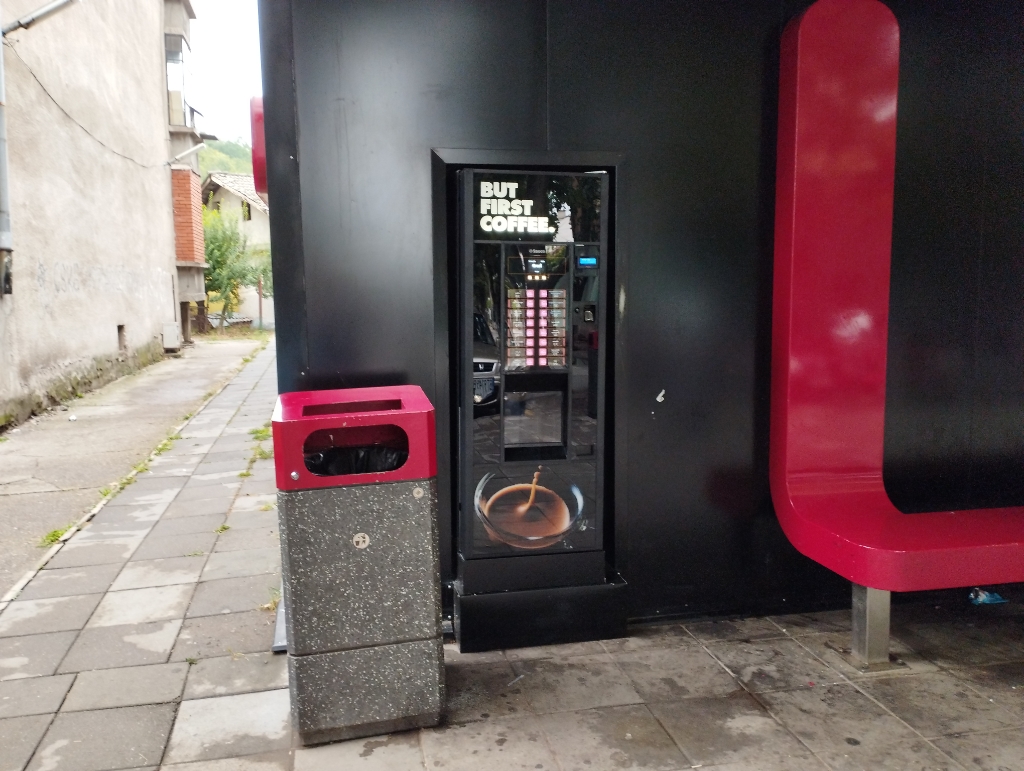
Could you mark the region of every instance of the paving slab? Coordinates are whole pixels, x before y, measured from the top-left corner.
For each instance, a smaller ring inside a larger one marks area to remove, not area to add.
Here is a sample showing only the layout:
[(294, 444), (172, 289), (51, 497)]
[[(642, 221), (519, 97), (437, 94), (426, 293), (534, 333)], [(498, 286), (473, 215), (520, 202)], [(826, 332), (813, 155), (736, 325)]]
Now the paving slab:
[(19, 600), (40, 599), (102, 593), (108, 589), (120, 570), (120, 564), (112, 564), (60, 569), (45, 569), (36, 575), (31, 582), (19, 595)]
[(420, 744), (419, 732), (411, 731), (382, 736), (299, 749), (295, 750), (294, 771), (337, 771), (341, 769), (356, 771), (424, 771), (424, 762)]
[(115, 592), (123, 590), (196, 583), (205, 563), (205, 557), (181, 557), (161, 559), (136, 561), (127, 563), (110, 587), (110, 591)]
[(207, 581), (199, 584), (186, 615), (192, 617), (216, 615), (256, 610), (280, 597), (281, 579), (280, 574), (272, 573), (253, 576)]
[(733, 641), (747, 641), (777, 638), (786, 636), (782, 629), (767, 618), (745, 618), (737, 619), (714, 620), (684, 624), (685, 629), (697, 639), (702, 642)]
[(0, 639), (0, 681), (44, 676), (53, 674), (77, 636), (75, 630)]
[[(160, 767), (166, 771), (292, 771), (292, 751), (278, 751), (277, 752), (265, 753), (207, 761), (201, 761), (179, 764), (166, 764)], [(346, 767), (338, 766), (335, 771), (341, 771)]]
[(541, 724), (561, 771), (586, 771), (590, 769), (628, 768), (655, 771), (673, 771), (691, 766), (690, 762), (644, 704), (547, 715)]
[(210, 484), (190, 486), (186, 485), (174, 499), (174, 504), (203, 500), (216, 499), (222, 499), (233, 500), (241, 485), (241, 480), (237, 480), (215, 484)]
[(188, 519), (213, 515), (226, 516), (231, 508), (234, 495), (233, 492), (223, 496), (191, 500), (182, 500), (180, 495), (168, 508), (162, 520), (167, 523), (180, 518)]
[(770, 620), (790, 636), (796, 636), (808, 633), (832, 633), (841, 632), (850, 633), (852, 629), (852, 610), (836, 610), (802, 614), (788, 614), (770, 617)]
[(217, 533), (211, 531), (176, 535), (151, 534), (132, 555), (131, 560), (149, 560), (159, 558), (170, 558), (210, 553), (217, 538)]
[(983, 696), (964, 682), (946, 673), (934, 673), (911, 677), (886, 678), (862, 682), (861, 686), (866, 692), (923, 735), (930, 738), (951, 734), (993, 730), (1018, 726), (1021, 722), (1020, 713), (1014, 714)]
[(510, 662), (544, 659), (563, 658), (590, 655), (600, 655), (606, 652), (600, 642), (585, 642), (554, 645), (548, 645), (504, 650), (504, 658)]
[(56, 676), (20, 679), (0, 682), (0, 718), (16, 717), (52, 713), (58, 710), (74, 680), (74, 675), (55, 675)]
[(85, 629), (80, 633), (57, 671), (69, 672), (159, 663), (166, 661), (173, 647), (182, 623), (179, 618), (166, 621)]
[(218, 657), (227, 654), (232, 655), (268, 651), (273, 641), (275, 614), (260, 610), (246, 612), (186, 619), (171, 654), (172, 661)]
[(16, 601), (10, 603), (0, 615), (0, 637), (18, 636), (81, 629), (86, 623), (104, 595), (98, 594), (32, 600)]
[(898, 769), (918, 768), (937, 769), (956, 768), (952, 762), (905, 723), (851, 685), (835, 685), (822, 688), (803, 689), (765, 694), (761, 697), (770, 711), (802, 741), (832, 768), (843, 769), (885, 768)]
[(1024, 771), (1024, 733), (1017, 728), (993, 733), (979, 733), (947, 737), (936, 740), (936, 746), (964, 766), (979, 771)]
[(674, 648), (656, 648), (624, 652), (614, 657), (620, 669), (628, 676), (634, 687), (646, 702), (673, 701), (685, 698), (724, 696), (740, 689), (739, 683), (727, 672), (723, 666), (700, 646), (692, 645), (681, 645)]
[(279, 546), (261, 549), (214, 553), (210, 555), (201, 577), (200, 581), (208, 581), (227, 578), (232, 578), (270, 573), (279, 573), (281, 569), (281, 552)]
[(279, 514), (276, 507), (265, 511), (260, 510), (250, 511), (239, 510), (237, 505), (224, 522), (234, 531), (256, 529), (272, 530), (276, 533), (279, 532)]
[(109, 771), (113, 769), (152, 767), (160, 762), (174, 715), (174, 705), (165, 704), (58, 714), (48, 729), (28, 767), (28, 771)]
[(508, 771), (524, 769), (558, 769), (557, 762), (544, 734), (542, 718), (533, 716), (475, 722), (457, 726), (422, 730), (421, 744), (427, 769), (444, 769), (448, 771)]
[(445, 672), (446, 701), (445, 718), (448, 723), (454, 724), (533, 713), (532, 708), (517, 681), (517, 676), (509, 662), (503, 660), (489, 663), (446, 663)]
[(61, 712), (69, 712), (173, 702), (181, 696), (190, 665), (183, 663), (172, 663), (144, 666), (106, 669), (79, 673), (61, 708)]
[(736, 692), (728, 696), (689, 699), (648, 705), (651, 711), (693, 764), (712, 765), (741, 762), (765, 762), (772, 760), (784, 763), (793, 758), (810, 755), (809, 750), (746, 692)]
[(229, 757), (290, 748), (291, 738), (289, 692), (283, 689), (261, 692), (183, 701), (180, 706), (165, 758), (165, 763), (178, 763)]
[[(970, 621), (949, 617), (934, 621), (902, 623), (893, 622), (892, 635), (918, 653), (943, 667), (979, 666), (989, 664), (1024, 660), (1024, 628), (1012, 620), (1005, 621), (1006, 630)], [(1015, 627), (1016, 634), (1006, 635), (1010, 627)]]
[(519, 661), (513, 662), (513, 668), (517, 676), (522, 675), (518, 683), (533, 711), (539, 713), (556, 712), (640, 703), (642, 698), (633, 687), (628, 677), (619, 669), (610, 655), (602, 653), (597, 655)]
[(194, 589), (193, 584), (186, 584), (119, 591), (112, 591), (104, 595), (86, 628), (119, 626), (145, 623), (184, 617), (190, 599)]
[(215, 553), (262, 549), (280, 549), (280, 537), (276, 522), (273, 526), (260, 528), (247, 528), (225, 531), (218, 540), (214, 548)]
[(173, 536), (190, 534), (215, 532), (225, 521), (225, 514), (216, 513), (204, 515), (197, 515), (186, 517), (166, 519), (158, 523), (153, 530), (154, 537)]
[(812, 655), (794, 639), (784, 638), (744, 642), (740, 641), (709, 643), (706, 648), (749, 690), (756, 693), (802, 687), (812, 687), (842, 681), (842, 676)]
[[(168, 508), (170, 504), (162, 503), (146, 505), (141, 504), (121, 505), (112, 502), (104, 506), (94, 517), (92, 522), (96, 524), (111, 523), (154, 523), (161, 517)], [(118, 501), (115, 497), (113, 501)]]
[(258, 652), (247, 654), (204, 659), (190, 667), (185, 688), (184, 698), (193, 699), (278, 689), (288, 688), (287, 656), (268, 652)]
[(113, 538), (100, 541), (77, 541), (73, 539), (65, 544), (61, 549), (47, 564), (49, 569), (107, 564), (114, 564), (126, 562), (142, 542), (145, 536), (144, 532), (134, 537)]
[(44, 734), (51, 721), (52, 715), (39, 715), (14, 718), (0, 719), (0, 747), (3, 751), (0, 755), (0, 771), (21, 771), (30, 759), (39, 741)]
[(949, 674), (966, 683), (985, 698), (1016, 715), (1024, 724), (1024, 661), (1004, 664), (951, 670)]
[(615, 653), (666, 647), (670, 648), (690, 644), (696, 644), (696, 640), (686, 630), (681, 624), (654, 624), (642, 626), (635, 626), (630, 628), (628, 636), (600, 641), (606, 652)]

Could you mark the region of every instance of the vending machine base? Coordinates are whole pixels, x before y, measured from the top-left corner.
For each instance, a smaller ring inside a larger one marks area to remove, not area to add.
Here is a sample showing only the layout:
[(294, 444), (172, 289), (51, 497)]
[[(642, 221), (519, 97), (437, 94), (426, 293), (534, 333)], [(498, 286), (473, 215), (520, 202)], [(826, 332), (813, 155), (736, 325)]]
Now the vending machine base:
[(455, 631), (461, 652), (466, 653), (492, 650), (599, 640), (626, 636), (627, 611), (625, 582), (616, 575), (606, 583), (591, 585), (461, 595), (456, 586), (455, 600)]

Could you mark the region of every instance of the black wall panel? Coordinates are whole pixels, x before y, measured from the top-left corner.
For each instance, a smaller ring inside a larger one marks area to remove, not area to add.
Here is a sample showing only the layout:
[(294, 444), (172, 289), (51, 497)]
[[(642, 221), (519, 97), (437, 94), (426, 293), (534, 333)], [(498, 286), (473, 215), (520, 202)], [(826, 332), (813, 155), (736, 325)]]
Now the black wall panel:
[[(848, 599), (845, 585), (794, 552), (777, 527), (767, 489), (767, 411), (778, 38), (784, 23), (808, 4), (802, 0), (662, 1), (391, 2), (315, 0), (261, 0), (273, 235), (283, 390), (407, 382), (421, 384), (438, 407), (441, 432), (448, 420), (446, 276), (440, 274), (443, 218), (432, 213), (432, 148), (606, 153), (624, 159), (616, 177), (614, 230), (619, 269), (611, 300), (624, 311), (616, 321), (615, 562), (631, 586), (631, 616), (751, 610)], [(1024, 68), (1016, 35), (1022, 20), (1015, 4), (902, 1), (892, 3), (903, 28), (885, 478), (895, 501), (905, 509), (1023, 502), (1024, 328), (1018, 308), (1024, 281), (1020, 134)]]
[(1024, 49), (1019, 45), (1024, 9), (1019, 3), (963, 3), (947, 0), (940, 2), (894, 2), (892, 6), (902, 27), (886, 427), (886, 486), (895, 504), (906, 512), (1021, 504), (1024, 500), (1024, 317), (1019, 308), (1024, 292), (1024, 144), (1020, 141), (1024, 115)]

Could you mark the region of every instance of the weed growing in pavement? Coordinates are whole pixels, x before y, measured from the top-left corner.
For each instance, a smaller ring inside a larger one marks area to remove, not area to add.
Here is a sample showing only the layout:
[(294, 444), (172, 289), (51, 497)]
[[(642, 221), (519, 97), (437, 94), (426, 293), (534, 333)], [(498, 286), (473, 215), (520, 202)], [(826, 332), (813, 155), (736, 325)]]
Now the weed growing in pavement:
[(190, 665), (194, 665), (198, 663), (198, 659), (194, 657), (186, 657), (184, 662)]
[(184, 555), (187, 557), (192, 557), (203, 556), (205, 552), (201, 551), (194, 551)]
[(182, 439), (181, 433), (177, 433), (169, 437), (169, 441), (176, 441)]
[(270, 511), (274, 509), (275, 505), (271, 503), (267, 503), (260, 507), (260, 511)]
[(0, 443), (3, 443), (9, 441), (9, 437), (4, 436), (0, 436)]
[(274, 612), (276, 611), (281, 598), (280, 589), (276, 588), (269, 589), (270, 596), (270, 600), (266, 603), (259, 606), (259, 609), (270, 612)]
[(110, 487), (104, 487), (99, 490), (101, 497), (107, 497), (111, 495), (113, 491)]
[(251, 470), (247, 469), (244, 471), (239, 473), (239, 478), (244, 478), (252, 476)]
[(254, 453), (254, 459), (259, 460), (265, 460), (272, 459), (274, 455), (273, 449), (264, 449), (261, 444), (257, 444)]
[(213, 531), (219, 534), (228, 531), (230, 528), (230, 526), (226, 524), (222, 524)]
[(74, 522), (62, 528), (54, 529), (49, 532), (41, 538), (38, 546), (42, 548), (54, 545), (59, 541), (64, 534), (74, 527)]
[(271, 423), (267, 422), (262, 427), (251, 429), (249, 432), (254, 438), (258, 442), (266, 441), (270, 439), (272, 435), (271, 427)]
[(148, 461), (143, 461), (133, 467), (137, 475), (138, 474), (145, 473), (149, 468)]

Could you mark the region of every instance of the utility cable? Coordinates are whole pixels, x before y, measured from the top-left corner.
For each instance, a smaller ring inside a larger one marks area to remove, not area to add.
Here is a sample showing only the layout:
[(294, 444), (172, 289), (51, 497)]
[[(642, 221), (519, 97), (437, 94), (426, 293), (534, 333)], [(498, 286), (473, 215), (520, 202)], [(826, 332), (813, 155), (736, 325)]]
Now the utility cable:
[(131, 162), (144, 169), (152, 169), (166, 165), (165, 163), (147, 164), (139, 161), (132, 157), (121, 152), (107, 144), (72, 116), (49, 91), (25, 59), (21, 57), (11, 41), (4, 39), (4, 45), (8, 47), (25, 67), (40, 88), (50, 100), (73, 124), (77, 126), (88, 136), (103, 148), (117, 156)]

